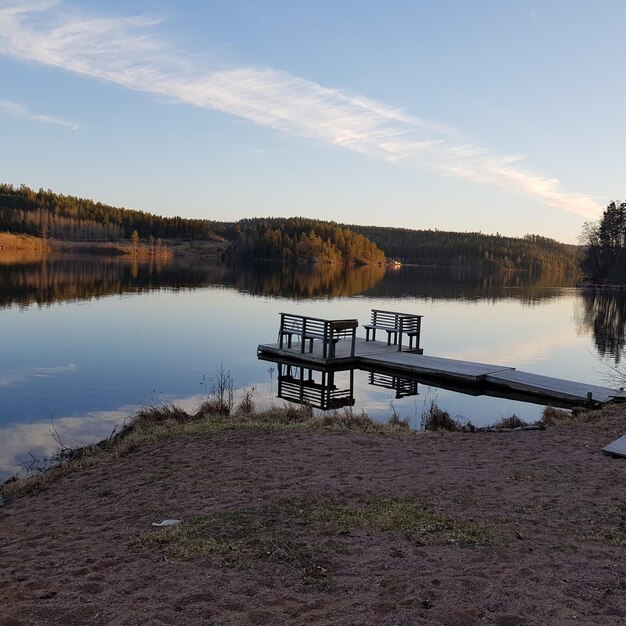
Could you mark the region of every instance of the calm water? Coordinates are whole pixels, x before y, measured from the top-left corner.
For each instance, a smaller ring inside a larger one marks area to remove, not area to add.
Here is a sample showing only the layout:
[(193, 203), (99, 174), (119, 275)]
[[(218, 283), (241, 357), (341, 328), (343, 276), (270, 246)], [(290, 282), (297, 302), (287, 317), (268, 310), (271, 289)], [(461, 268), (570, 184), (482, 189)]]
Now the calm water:
[[(52, 424), (67, 444), (85, 443), (102, 438), (140, 406), (172, 401), (190, 409), (197, 407), (221, 364), (232, 373), (237, 388), (253, 387), (256, 404), (277, 403), (277, 367), (256, 359), (256, 345), (276, 340), (280, 310), (323, 317), (355, 317), (364, 323), (373, 307), (423, 314), (422, 346), (427, 354), (513, 366), (532, 372), (598, 384), (606, 383), (606, 367), (615, 364), (623, 351), (626, 304), (623, 293), (595, 294), (578, 291), (563, 277), (530, 278), (509, 273), (485, 275), (470, 271), (405, 267), (400, 270), (269, 265), (263, 264), (239, 268), (193, 260), (160, 264), (107, 258), (49, 258), (45, 260), (0, 259), (0, 479), (19, 469), (31, 456), (48, 457), (58, 447), (51, 435)], [(450, 413), (482, 426), (514, 413), (528, 420), (537, 419), (543, 407), (502, 399), (467, 396), (418, 384), (416, 394), (398, 399), (394, 390), (372, 385), (366, 372), (356, 372), (354, 379), (355, 408), (383, 420), (394, 410), (417, 426), (425, 406), (433, 400)]]

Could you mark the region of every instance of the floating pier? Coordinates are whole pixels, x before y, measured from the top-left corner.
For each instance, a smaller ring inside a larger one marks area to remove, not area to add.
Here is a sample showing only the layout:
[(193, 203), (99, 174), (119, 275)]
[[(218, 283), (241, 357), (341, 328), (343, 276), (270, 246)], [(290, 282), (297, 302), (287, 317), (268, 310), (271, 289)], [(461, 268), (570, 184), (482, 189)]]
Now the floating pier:
[(603, 448), (602, 451), (609, 456), (626, 458), (626, 435), (623, 436), (614, 441)]
[[(467, 393), (493, 395), (506, 395), (517, 399), (546, 404), (551, 403), (561, 406), (597, 406), (616, 400), (626, 399), (624, 392), (620, 390), (525, 372), (509, 366), (481, 363), (424, 355), (419, 347), (403, 349), (402, 334), (394, 334), (395, 330), (382, 328), (388, 332), (388, 342), (357, 338), (353, 324), (351, 333), (345, 333), (345, 320), (326, 320), (328, 329), (334, 324), (343, 330), (336, 337), (330, 330), (325, 334), (306, 335), (306, 322), (291, 332), (300, 339), (292, 345), (290, 331), (282, 327), (284, 320), (293, 318), (281, 313), (281, 326), (278, 343), (259, 345), (257, 350), (258, 358), (270, 361), (278, 361), (298, 367), (329, 371), (357, 369), (411, 378), (437, 386), (461, 389)], [(289, 336), (290, 342), (282, 341), (285, 335)], [(407, 314), (394, 314), (407, 317)]]

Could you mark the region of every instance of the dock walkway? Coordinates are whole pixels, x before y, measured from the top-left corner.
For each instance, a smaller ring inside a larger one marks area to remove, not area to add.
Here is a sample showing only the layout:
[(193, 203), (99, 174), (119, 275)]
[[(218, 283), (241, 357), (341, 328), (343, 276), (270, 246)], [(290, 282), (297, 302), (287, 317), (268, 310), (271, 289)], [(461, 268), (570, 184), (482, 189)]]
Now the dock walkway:
[(624, 393), (616, 389), (550, 377), (521, 371), (509, 366), (480, 363), (424, 355), (417, 351), (398, 351), (398, 346), (379, 341), (368, 341), (357, 337), (355, 342), (337, 342), (333, 358), (327, 358), (319, 342), (313, 345), (311, 352), (302, 352), (299, 346), (281, 348), (278, 343), (259, 345), (257, 351), (259, 358), (267, 360), (278, 358), (298, 366), (339, 371), (354, 368), (389, 372), (406, 376), (425, 377), (430, 381), (438, 380), (466, 385), (478, 385), (484, 388), (494, 388), (528, 396), (529, 401), (536, 400), (555, 403), (599, 405), (618, 399), (624, 399)]

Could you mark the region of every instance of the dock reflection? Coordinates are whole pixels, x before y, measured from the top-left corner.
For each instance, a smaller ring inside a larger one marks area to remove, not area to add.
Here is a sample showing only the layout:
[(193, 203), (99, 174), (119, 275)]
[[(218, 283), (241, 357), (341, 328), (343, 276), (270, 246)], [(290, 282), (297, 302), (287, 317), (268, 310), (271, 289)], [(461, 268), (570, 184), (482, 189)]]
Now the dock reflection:
[(398, 399), (406, 397), (418, 395), (418, 382), (414, 379), (401, 377), (396, 375), (377, 372), (369, 372), (369, 385), (376, 386), (396, 391), (395, 398)]
[[(262, 358), (275, 364), (278, 372), (278, 386), (277, 397), (294, 403), (306, 405), (322, 410), (334, 410), (355, 405), (354, 385), (356, 368), (330, 368), (303, 366), (287, 360), (279, 360)], [(392, 373), (380, 371), (368, 371), (368, 384), (373, 386), (395, 391), (395, 399), (418, 395), (418, 382), (416, 378), (402, 377)]]
[(354, 369), (338, 372), (323, 369), (318, 370), (296, 366), (285, 363), (278, 363), (278, 397), (295, 403), (308, 405), (323, 410), (331, 410), (346, 407), (354, 406)]

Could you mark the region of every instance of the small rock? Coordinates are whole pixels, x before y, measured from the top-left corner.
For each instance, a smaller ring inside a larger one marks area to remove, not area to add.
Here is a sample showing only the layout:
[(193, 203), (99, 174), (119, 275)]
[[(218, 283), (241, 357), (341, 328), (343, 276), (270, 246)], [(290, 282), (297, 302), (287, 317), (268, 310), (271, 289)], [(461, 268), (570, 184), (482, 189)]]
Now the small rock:
[(154, 527), (163, 527), (172, 526), (180, 524), (183, 521), (179, 519), (166, 519), (160, 522), (153, 522), (152, 525)]

